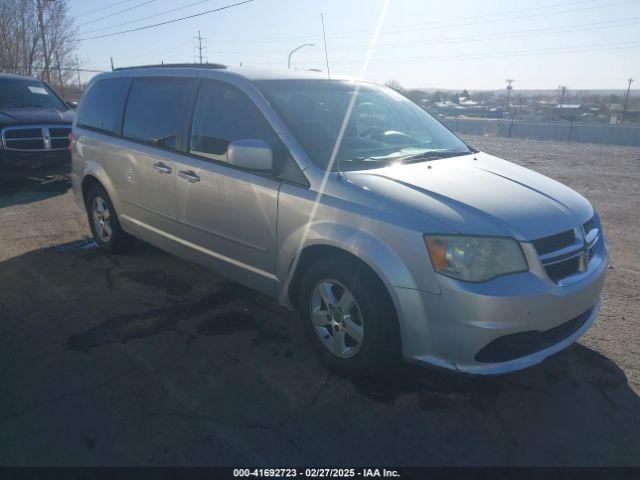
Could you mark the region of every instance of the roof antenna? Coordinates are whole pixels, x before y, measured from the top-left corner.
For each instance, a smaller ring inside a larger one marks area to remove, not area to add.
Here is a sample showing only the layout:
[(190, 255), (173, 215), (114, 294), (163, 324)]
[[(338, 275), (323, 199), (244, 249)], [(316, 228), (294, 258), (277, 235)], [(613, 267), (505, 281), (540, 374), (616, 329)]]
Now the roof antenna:
[(330, 71), (328, 58), (327, 49), (326, 39), (324, 21), (323, 14), (321, 11), (321, 19), (322, 25), (323, 37), (325, 56), (326, 66), (328, 79), (330, 79)]

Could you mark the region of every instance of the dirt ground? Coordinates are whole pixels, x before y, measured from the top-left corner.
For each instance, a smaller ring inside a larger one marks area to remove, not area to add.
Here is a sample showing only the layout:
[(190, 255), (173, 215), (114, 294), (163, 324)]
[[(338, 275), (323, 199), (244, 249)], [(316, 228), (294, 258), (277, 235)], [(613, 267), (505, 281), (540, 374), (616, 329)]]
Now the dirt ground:
[(612, 258), (600, 315), (591, 330), (577, 344), (531, 369), (501, 377), (477, 378), (406, 366), (392, 383), (353, 382), (331, 375), (320, 365), (304, 339), (295, 315), (262, 296), (218, 277), (215, 273), (142, 245), (132, 253), (118, 256), (101, 253), (89, 239), (86, 219), (73, 200), (65, 169), (0, 177), (0, 448), (1, 465), (365, 465), (638, 465), (640, 461), (640, 199), (640, 150), (633, 148), (474, 137), (466, 137), (470, 144), (558, 179), (588, 197), (598, 209), (612, 245)]

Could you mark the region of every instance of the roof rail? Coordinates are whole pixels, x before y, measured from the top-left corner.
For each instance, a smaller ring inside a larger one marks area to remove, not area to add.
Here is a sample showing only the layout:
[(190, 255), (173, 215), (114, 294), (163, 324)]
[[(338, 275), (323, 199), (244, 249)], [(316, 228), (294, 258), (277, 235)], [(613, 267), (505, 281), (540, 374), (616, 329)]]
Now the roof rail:
[(114, 71), (129, 70), (137, 69), (160, 68), (192, 68), (225, 69), (227, 68), (226, 65), (213, 63), (176, 63), (172, 64), (164, 63), (165, 64), (146, 65), (123, 67), (115, 68)]

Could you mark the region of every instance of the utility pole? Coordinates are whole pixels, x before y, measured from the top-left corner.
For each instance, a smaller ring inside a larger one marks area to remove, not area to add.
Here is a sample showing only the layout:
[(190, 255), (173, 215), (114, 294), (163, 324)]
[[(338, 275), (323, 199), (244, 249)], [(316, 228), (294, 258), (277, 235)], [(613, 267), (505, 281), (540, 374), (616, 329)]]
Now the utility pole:
[(110, 57), (110, 62), (112, 72), (114, 70), (114, 66), (113, 57)]
[(512, 83), (515, 81), (512, 79), (507, 79), (504, 81), (508, 84), (506, 88), (507, 92), (506, 111), (508, 112), (510, 109), (510, 99), (512, 88)]
[(325, 53), (325, 57), (327, 73), (328, 78), (330, 79), (330, 73), (328, 56), (325, 30), (323, 14), (321, 11), (321, 19), (323, 36), (324, 48)]
[(82, 86), (80, 74), (79, 63), (77, 55), (75, 56), (76, 70), (77, 75), (78, 87), (81, 94), (82, 92)]
[(62, 98), (65, 99), (64, 89), (63, 80), (61, 72), (61, 67), (59, 59), (58, 53), (56, 50), (55, 55), (57, 67), (60, 91)]
[(207, 37), (202, 37), (200, 31), (198, 31), (198, 35), (194, 38), (198, 43), (195, 47), (198, 52), (196, 56), (199, 60), (199, 64), (203, 64), (203, 57), (205, 60), (204, 64), (208, 62), (205, 56), (203, 56), (203, 50), (207, 51), (206, 50), (206, 45), (203, 48), (202, 42), (204, 39), (206, 44), (206, 38)]
[(43, 6), (43, 0), (36, 0), (37, 13), (39, 25), (41, 39), (43, 47), (44, 65), (44, 79), (48, 82), (46, 83), (51, 83), (50, 69), (49, 60), (49, 54), (47, 46), (45, 27), (44, 21)]
[(559, 85), (559, 87), (558, 87), (561, 91), (561, 96), (559, 104), (560, 109), (564, 108), (563, 107), (565, 97), (567, 88), (567, 86), (563, 85)]
[(623, 109), (623, 113), (621, 121), (621, 123), (623, 123), (625, 119), (627, 110), (629, 96), (630, 94), (630, 90), (631, 84), (634, 80), (630, 77), (629, 79), (628, 77), (628, 86), (625, 97)]

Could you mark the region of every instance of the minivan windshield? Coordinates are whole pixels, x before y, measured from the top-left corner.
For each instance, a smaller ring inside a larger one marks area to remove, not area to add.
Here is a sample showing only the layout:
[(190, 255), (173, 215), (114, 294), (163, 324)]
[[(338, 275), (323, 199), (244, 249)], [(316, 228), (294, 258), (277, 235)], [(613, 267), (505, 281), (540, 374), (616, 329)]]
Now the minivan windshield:
[(390, 163), (415, 162), (468, 154), (472, 151), (457, 137), (421, 108), (390, 88), (361, 82), (358, 90), (355, 82), (339, 80), (267, 80), (255, 81), (256, 85), (280, 116), (314, 163), (326, 171), (352, 96), (357, 94), (335, 162), (331, 165), (332, 170), (357, 170), (383, 167)]
[(39, 108), (51, 108), (61, 110), (68, 110), (68, 108), (44, 83), (37, 80), (32, 80), (16, 78), (0, 79), (0, 108), (24, 108), (28, 107)]

